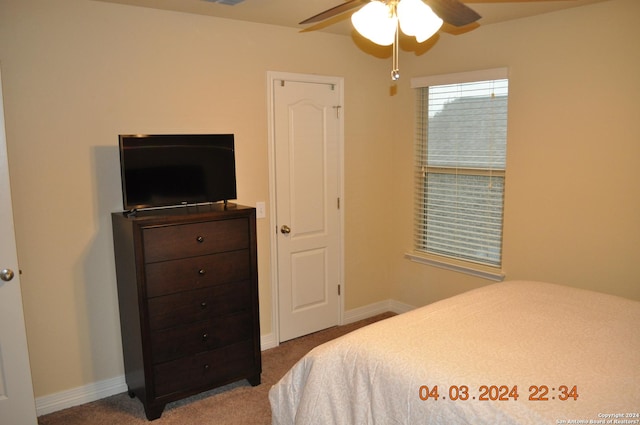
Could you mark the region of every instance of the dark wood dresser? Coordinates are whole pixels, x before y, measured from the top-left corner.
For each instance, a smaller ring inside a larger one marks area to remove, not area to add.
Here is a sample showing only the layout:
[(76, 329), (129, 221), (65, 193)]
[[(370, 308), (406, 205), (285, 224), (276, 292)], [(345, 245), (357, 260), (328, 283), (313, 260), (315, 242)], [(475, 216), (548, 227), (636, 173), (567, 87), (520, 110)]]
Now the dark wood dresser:
[(131, 398), (136, 396), (142, 401), (148, 420), (158, 419), (167, 403), (245, 378), (254, 386), (260, 384), (261, 362), (259, 323), (255, 209), (232, 204), (214, 205), (137, 212), (130, 216), (123, 213), (113, 213), (112, 218), (122, 339), (126, 380)]

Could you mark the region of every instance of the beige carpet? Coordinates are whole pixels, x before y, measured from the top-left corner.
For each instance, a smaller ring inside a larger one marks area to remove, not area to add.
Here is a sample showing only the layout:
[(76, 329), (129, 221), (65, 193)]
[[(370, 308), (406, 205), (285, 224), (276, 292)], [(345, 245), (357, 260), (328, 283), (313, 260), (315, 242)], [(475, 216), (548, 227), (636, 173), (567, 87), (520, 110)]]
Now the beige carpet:
[[(283, 343), (278, 347), (264, 351), (262, 355), (263, 369), (261, 385), (253, 387), (245, 380), (183, 400), (168, 404), (160, 418), (152, 422), (155, 425), (209, 424), (214, 425), (271, 424), (271, 413), (268, 398), (268, 391), (300, 358), (315, 346), (345, 334), (368, 324), (393, 316), (393, 312), (380, 315), (347, 325), (335, 327)], [(39, 417), (37, 422), (41, 425), (127, 425), (148, 424), (142, 406), (138, 399), (130, 399), (126, 392), (90, 403), (74, 407)]]

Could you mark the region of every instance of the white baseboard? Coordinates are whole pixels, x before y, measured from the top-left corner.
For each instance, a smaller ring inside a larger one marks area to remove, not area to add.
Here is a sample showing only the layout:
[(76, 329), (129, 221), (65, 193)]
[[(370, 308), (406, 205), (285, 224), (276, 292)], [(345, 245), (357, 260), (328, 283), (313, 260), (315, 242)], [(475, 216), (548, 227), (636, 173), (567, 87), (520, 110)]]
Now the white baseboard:
[(416, 307), (394, 300), (387, 300), (350, 310), (345, 312), (343, 319), (343, 323), (346, 324), (352, 323), (361, 320), (366, 319), (373, 316), (390, 311), (399, 314), (409, 311)]
[[(41, 416), (75, 406), (91, 402), (117, 394), (128, 391), (124, 375), (119, 376), (46, 396), (39, 397), (35, 399), (37, 416)], [(343, 324), (348, 324), (390, 311), (399, 314), (412, 310), (413, 306), (393, 300), (387, 300), (346, 311), (343, 317)], [(274, 332), (261, 336), (261, 347), (262, 351), (278, 346)]]
[(36, 398), (35, 402), (37, 416), (43, 415), (75, 406), (91, 402), (127, 391), (128, 389), (123, 375), (117, 377), (89, 384), (50, 395)]
[(403, 303), (399, 301), (394, 300), (390, 300), (388, 301), (389, 305), (389, 311), (396, 312), (394, 313), (401, 314), (413, 310), (418, 307), (409, 304)]
[(272, 331), (271, 333), (265, 335), (261, 335), (261, 350), (263, 351), (268, 349), (277, 347), (278, 345), (275, 335)]

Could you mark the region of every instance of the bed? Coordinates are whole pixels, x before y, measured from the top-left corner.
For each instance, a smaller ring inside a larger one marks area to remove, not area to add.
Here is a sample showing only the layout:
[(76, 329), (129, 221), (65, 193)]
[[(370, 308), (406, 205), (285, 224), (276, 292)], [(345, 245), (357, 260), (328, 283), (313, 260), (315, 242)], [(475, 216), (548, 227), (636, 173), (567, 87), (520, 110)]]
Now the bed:
[(430, 424), (536, 424), (601, 423), (640, 424), (640, 302), (614, 296), (548, 283), (524, 281), (513, 281), (488, 285), (370, 325), (315, 348), (297, 363), (269, 392), (273, 425)]

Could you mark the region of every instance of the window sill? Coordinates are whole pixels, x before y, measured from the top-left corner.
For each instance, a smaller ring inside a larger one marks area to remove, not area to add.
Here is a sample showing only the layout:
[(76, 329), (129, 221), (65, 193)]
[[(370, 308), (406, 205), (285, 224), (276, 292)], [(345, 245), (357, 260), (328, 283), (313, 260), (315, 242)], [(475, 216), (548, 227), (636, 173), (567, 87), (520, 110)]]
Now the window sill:
[(405, 258), (417, 263), (428, 265), (477, 277), (497, 282), (504, 281), (505, 275), (503, 271), (499, 269), (460, 261), (451, 260), (444, 257), (438, 257), (412, 252), (405, 254)]

